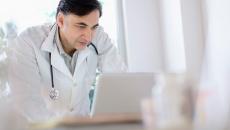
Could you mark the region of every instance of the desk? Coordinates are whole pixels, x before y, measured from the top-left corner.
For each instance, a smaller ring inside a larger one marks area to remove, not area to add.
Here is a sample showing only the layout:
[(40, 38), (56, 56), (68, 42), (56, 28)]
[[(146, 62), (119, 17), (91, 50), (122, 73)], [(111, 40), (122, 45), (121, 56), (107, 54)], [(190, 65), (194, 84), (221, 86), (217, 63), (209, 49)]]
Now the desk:
[(60, 126), (56, 128), (52, 129), (53, 130), (144, 130), (144, 128), (143, 128), (141, 123), (128, 123), (124, 124), (113, 124), (101, 125), (97, 125), (81, 126), (72, 126), (74, 127), (66, 126)]
[(34, 130), (80, 130), (144, 130), (142, 123), (141, 116), (140, 114), (116, 114), (112, 115), (102, 115), (91, 117), (66, 117), (60, 120), (53, 121), (40, 123), (32, 124), (31, 125), (31, 129)]
[(114, 115), (106, 115), (94, 116), (93, 118), (87, 117), (66, 117), (60, 120), (47, 122), (32, 124), (31, 125), (31, 129), (29, 130), (230, 130), (228, 129), (222, 129), (210, 128), (206, 129), (198, 128), (193, 128), (191, 124), (186, 125), (182, 127), (178, 127), (161, 129), (145, 129), (142, 123), (141, 116), (137, 114), (132, 115), (126, 114), (118, 114)]

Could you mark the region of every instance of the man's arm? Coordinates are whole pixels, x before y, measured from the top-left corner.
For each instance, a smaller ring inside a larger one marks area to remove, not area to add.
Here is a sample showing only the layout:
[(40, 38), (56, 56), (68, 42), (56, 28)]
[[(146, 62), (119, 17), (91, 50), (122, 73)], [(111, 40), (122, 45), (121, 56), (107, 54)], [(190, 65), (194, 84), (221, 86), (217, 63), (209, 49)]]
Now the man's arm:
[(13, 42), (9, 44), (13, 46), (10, 51), (9, 60), (9, 82), (12, 93), (12, 101), (16, 108), (16, 110), (18, 110), (30, 121), (39, 121), (47, 119), (53, 115), (53, 113), (49, 111), (48, 110), (44, 101), (42, 97), (41, 91), (42, 85), (41, 79), (34, 50), (32, 46), (25, 41), (22, 36), (17, 37)]

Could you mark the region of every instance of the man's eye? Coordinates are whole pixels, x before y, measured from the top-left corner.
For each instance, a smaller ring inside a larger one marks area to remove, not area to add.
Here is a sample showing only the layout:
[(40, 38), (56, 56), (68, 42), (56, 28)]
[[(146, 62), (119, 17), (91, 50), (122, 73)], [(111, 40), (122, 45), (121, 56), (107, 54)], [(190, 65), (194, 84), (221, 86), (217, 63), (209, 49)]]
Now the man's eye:
[(82, 29), (86, 28), (86, 26), (78, 26), (78, 28)]
[(91, 29), (94, 30), (98, 28), (98, 26), (96, 26)]

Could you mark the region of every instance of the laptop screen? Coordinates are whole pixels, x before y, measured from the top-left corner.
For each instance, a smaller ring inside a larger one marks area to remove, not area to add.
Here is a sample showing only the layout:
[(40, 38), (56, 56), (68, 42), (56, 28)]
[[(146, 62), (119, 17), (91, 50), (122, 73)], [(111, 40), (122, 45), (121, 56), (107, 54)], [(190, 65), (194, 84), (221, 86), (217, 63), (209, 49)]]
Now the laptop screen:
[(98, 79), (97, 84), (95, 90), (94, 99), (93, 101), (91, 115), (105, 114), (128, 113), (140, 113), (141, 111), (140, 104), (142, 99), (151, 96), (151, 90), (154, 84), (154, 74), (152, 73), (109, 73), (105, 74), (101, 74), (99, 78)]

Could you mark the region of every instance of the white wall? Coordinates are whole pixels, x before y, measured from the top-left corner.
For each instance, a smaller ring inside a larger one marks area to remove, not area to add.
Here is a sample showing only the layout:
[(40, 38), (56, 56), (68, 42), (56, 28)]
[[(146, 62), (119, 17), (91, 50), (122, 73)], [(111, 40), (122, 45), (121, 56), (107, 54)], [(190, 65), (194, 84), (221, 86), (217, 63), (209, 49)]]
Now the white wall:
[(204, 15), (205, 27), (204, 31), (205, 35), (205, 56), (204, 63), (202, 67), (202, 71), (200, 87), (200, 95), (204, 93), (208, 93), (207, 97), (205, 97), (205, 100), (201, 99), (203, 103), (202, 106), (197, 106), (198, 110), (203, 106), (202, 110), (206, 111), (201, 111), (205, 117), (201, 118), (206, 120), (198, 120), (198, 123), (202, 124), (205, 127), (211, 127), (214, 129), (220, 129), (226, 126), (226, 125), (230, 128), (229, 122), (230, 118), (230, 75), (230, 15), (230, 0), (203, 0), (203, 6), (205, 10)]
[(160, 19), (162, 39), (162, 43), (158, 43), (163, 45), (163, 54), (164, 54), (163, 58), (164, 64), (163, 63), (164, 69), (163, 71), (171, 73), (184, 73), (186, 70), (185, 58), (184, 39), (182, 22), (181, 7), (181, 1), (179, 0), (157, 0), (159, 1), (160, 13)]
[(156, 72), (163, 71), (177, 73), (185, 72), (186, 68), (185, 61), (184, 42), (183, 37), (183, 30), (181, 14), (181, 7), (180, 0), (142, 0), (124, 0), (123, 3), (124, 12), (125, 32), (126, 36), (127, 52), (128, 64), (131, 71), (152, 72)]
[(134, 71), (135, 72), (139, 71), (146, 72), (156, 72), (162, 69), (162, 53), (160, 48), (161, 48), (160, 42), (161, 42), (160, 38), (159, 29), (159, 16), (157, 4), (155, 0), (125, 0), (123, 1), (124, 11), (125, 30), (126, 38), (127, 52), (128, 64), (130, 71)]
[(194, 83), (198, 81), (199, 81), (200, 77), (201, 65), (203, 59), (204, 47), (204, 23), (203, 14), (202, 1), (200, 0), (181, 0), (182, 12), (183, 29), (186, 58), (186, 63), (188, 75), (188, 78), (189, 82)]

